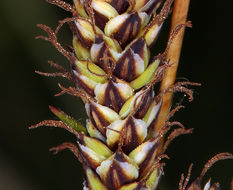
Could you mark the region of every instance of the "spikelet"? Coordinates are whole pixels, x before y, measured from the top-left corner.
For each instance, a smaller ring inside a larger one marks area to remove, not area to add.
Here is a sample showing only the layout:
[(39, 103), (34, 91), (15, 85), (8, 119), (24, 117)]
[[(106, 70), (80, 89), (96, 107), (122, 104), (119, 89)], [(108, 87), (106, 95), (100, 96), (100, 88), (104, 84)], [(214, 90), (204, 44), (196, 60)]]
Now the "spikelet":
[[(43, 125), (63, 128), (74, 134), (77, 138), (77, 144), (65, 143), (50, 150), (56, 153), (67, 148), (71, 150), (82, 164), (85, 172), (85, 178), (84, 189), (97, 190), (151, 190), (156, 189), (163, 172), (164, 163), (159, 162), (164, 158), (169, 158), (164, 153), (169, 143), (177, 136), (191, 133), (193, 129), (185, 129), (181, 123), (169, 121), (170, 117), (179, 110), (180, 106), (171, 111), (164, 126), (152, 136), (150, 135), (161, 109), (163, 95), (169, 92), (185, 92), (192, 101), (192, 91), (185, 87), (189, 85), (200, 85), (192, 82), (179, 82), (161, 92), (156, 92), (153, 87), (161, 81), (165, 70), (173, 64), (164, 58), (174, 37), (182, 27), (190, 26), (189, 21), (176, 27), (165, 51), (157, 56), (150, 56), (150, 48), (155, 42), (165, 20), (171, 11), (173, 0), (74, 0), (74, 6), (59, 0), (46, 0), (50, 3), (54, 4), (72, 13), (72, 17), (64, 19), (54, 31), (49, 27), (44, 25), (37, 25), (47, 33), (48, 37), (42, 36), (36, 37), (49, 41), (69, 60), (71, 67), (71, 72), (67, 71), (62, 67), (49, 60), (50, 65), (59, 71), (55, 73), (45, 73), (37, 71), (37, 73), (47, 76), (61, 76), (72, 81), (75, 86), (65, 87), (59, 84), (61, 91), (57, 96), (65, 93), (82, 98), (88, 117), (86, 127), (59, 109), (50, 106), (50, 109), (61, 121), (49, 120), (43, 121), (30, 127), (35, 128)], [(73, 35), (73, 47), (64, 48), (58, 41), (56, 35), (64, 23), (68, 23)], [(201, 176), (187, 187), (186, 180), (184, 185), (182, 179), (179, 186), (179, 190), (201, 189), (200, 181), (204, 172)], [(162, 140), (174, 124), (179, 126), (171, 132), (164, 144)], [(209, 181), (204, 189), (211, 190), (218, 190), (218, 184), (209, 187)], [(233, 158), (228, 153), (224, 158)]]

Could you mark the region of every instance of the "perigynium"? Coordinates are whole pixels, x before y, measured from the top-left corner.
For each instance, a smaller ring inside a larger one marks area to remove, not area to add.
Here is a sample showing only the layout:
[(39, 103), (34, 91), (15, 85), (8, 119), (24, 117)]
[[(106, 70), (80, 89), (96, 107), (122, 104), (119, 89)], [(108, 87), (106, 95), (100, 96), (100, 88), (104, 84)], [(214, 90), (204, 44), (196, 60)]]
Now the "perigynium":
[[(69, 60), (71, 71), (67, 71), (62, 67), (49, 60), (49, 64), (59, 71), (55, 73), (45, 73), (37, 71), (37, 73), (47, 76), (60, 76), (72, 81), (75, 86), (65, 87), (59, 83), (61, 91), (57, 96), (66, 93), (81, 98), (85, 106), (88, 117), (86, 127), (59, 109), (50, 106), (50, 110), (61, 120), (46, 120), (30, 127), (50, 126), (63, 128), (74, 134), (77, 138), (77, 144), (65, 143), (50, 149), (56, 153), (67, 148), (71, 150), (82, 164), (85, 174), (84, 189), (99, 190), (117, 190), (138, 190), (142, 189), (153, 190), (158, 187), (165, 163), (160, 160), (168, 157), (165, 153), (167, 147), (172, 140), (179, 135), (192, 133), (193, 129), (185, 129), (181, 123), (170, 119), (182, 106), (176, 107), (170, 111), (162, 128), (155, 130), (154, 126), (160, 114), (163, 97), (166, 93), (182, 92), (188, 95), (191, 102), (193, 98), (192, 92), (186, 85), (198, 86), (198, 83), (187, 82), (178, 82), (161, 91), (155, 90), (154, 86), (163, 80), (165, 70), (173, 65), (166, 56), (173, 41), (177, 34), (186, 26), (190, 27), (192, 23), (188, 22), (176, 26), (169, 38), (166, 49), (156, 56), (150, 54), (150, 49), (154, 44), (165, 20), (171, 12), (173, 0), (74, 0), (74, 6), (60, 0), (47, 0), (50, 4), (55, 4), (72, 13), (72, 17), (64, 19), (54, 31), (49, 27), (41, 24), (37, 26), (47, 32), (48, 37), (42, 36), (37, 37), (50, 42)], [(233, 158), (230, 153), (221, 153), (212, 158), (205, 166), (199, 177), (191, 183), (188, 182), (191, 171), (191, 165), (186, 178), (182, 174), (178, 190), (201, 190), (201, 179), (212, 164), (221, 159)], [(65, 48), (58, 42), (57, 37), (58, 32), (64, 23), (68, 24), (73, 34), (73, 46)], [(219, 190), (219, 184), (215, 183), (211, 186), (209, 180), (203, 190)]]

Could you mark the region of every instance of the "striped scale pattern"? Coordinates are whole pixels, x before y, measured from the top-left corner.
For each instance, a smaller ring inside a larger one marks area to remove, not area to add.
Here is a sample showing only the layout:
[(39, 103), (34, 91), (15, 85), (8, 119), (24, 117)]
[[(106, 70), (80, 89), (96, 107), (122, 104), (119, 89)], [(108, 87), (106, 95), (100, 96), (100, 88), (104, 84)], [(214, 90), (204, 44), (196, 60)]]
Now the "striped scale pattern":
[[(66, 93), (82, 98), (88, 117), (85, 127), (76, 120), (57, 108), (50, 106), (50, 110), (61, 120), (46, 120), (30, 127), (35, 128), (43, 125), (63, 128), (74, 134), (77, 138), (77, 144), (65, 143), (51, 149), (56, 153), (67, 148), (71, 150), (82, 164), (85, 172), (84, 190), (153, 190), (157, 188), (162, 174), (164, 164), (159, 161), (168, 157), (164, 153), (170, 141), (179, 135), (191, 133), (192, 129), (186, 129), (178, 122), (166, 122), (161, 130), (152, 133), (153, 127), (160, 112), (161, 104), (161, 98), (165, 93), (179, 91), (187, 93), (192, 100), (192, 92), (182, 85), (189, 85), (189, 82), (178, 83), (163, 92), (156, 92), (153, 87), (160, 82), (166, 69), (171, 64), (165, 59), (166, 51), (154, 57), (150, 56), (150, 49), (155, 42), (165, 20), (171, 11), (173, 0), (74, 0), (74, 6), (60, 0), (46, 0), (50, 3), (56, 5), (72, 13), (72, 17), (62, 20), (55, 31), (44, 25), (37, 25), (48, 33), (48, 37), (41, 36), (37, 37), (51, 42), (70, 62), (71, 72), (67, 71), (62, 67), (50, 61), (50, 65), (59, 71), (55, 73), (38, 73), (47, 76), (59, 76), (67, 78), (73, 82), (75, 86), (65, 87), (59, 84), (61, 91), (58, 95)], [(61, 26), (67, 22), (73, 34), (73, 46), (65, 48), (57, 41), (57, 34)], [(200, 181), (202, 176), (187, 186), (187, 179), (183, 185), (182, 177), (179, 186), (179, 190), (197, 190), (201, 189)], [(179, 127), (171, 132), (163, 145), (161, 140), (174, 124)], [(219, 190), (219, 184), (211, 185), (209, 181), (203, 190)], [(181, 106), (171, 111), (167, 120), (178, 110)], [(183, 25), (175, 30), (173, 35), (186, 25)], [(219, 159), (231, 157), (227, 154)], [(170, 38), (169, 44), (173, 41)]]

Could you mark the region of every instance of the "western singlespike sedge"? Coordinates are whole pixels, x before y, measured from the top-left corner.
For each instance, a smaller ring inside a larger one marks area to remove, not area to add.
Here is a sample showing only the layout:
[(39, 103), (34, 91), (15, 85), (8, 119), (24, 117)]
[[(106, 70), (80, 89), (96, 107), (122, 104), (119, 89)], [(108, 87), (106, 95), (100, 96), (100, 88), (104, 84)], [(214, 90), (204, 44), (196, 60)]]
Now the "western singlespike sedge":
[[(197, 83), (184, 81), (175, 82), (177, 68), (181, 49), (184, 31), (186, 27), (191, 27), (191, 22), (186, 20), (190, 0), (140, 0), (73, 0), (73, 5), (59, 0), (47, 0), (48, 3), (56, 5), (69, 12), (71, 16), (62, 20), (54, 30), (48, 26), (41, 24), (36, 25), (46, 32), (47, 36), (38, 36), (37, 39), (43, 39), (50, 42), (60, 53), (66, 57), (70, 65), (70, 71), (52, 61), (48, 63), (58, 71), (54, 73), (48, 73), (39, 71), (35, 73), (51, 77), (63, 77), (73, 82), (73, 86), (65, 86), (59, 83), (60, 92), (56, 96), (68, 94), (81, 98), (85, 107), (88, 118), (85, 126), (58, 108), (49, 105), (50, 110), (60, 120), (45, 120), (29, 127), (34, 128), (45, 126), (63, 128), (77, 137), (77, 143), (64, 143), (49, 150), (56, 154), (65, 149), (71, 150), (83, 166), (85, 176), (83, 190), (153, 190), (158, 188), (160, 179), (164, 173), (165, 162), (160, 160), (169, 159), (165, 152), (171, 141), (178, 136), (192, 133), (194, 129), (186, 129), (179, 121), (170, 121), (171, 117), (182, 107), (181, 105), (170, 110), (171, 106), (172, 94), (177, 92), (186, 93), (189, 101), (193, 101), (193, 91), (187, 86), (201, 86)], [(206, 172), (216, 161), (233, 158), (231, 153), (219, 153), (207, 162), (199, 177), (189, 183), (192, 165), (191, 164), (186, 178), (183, 173), (176, 189), (181, 190), (218, 190), (221, 186), (217, 183), (211, 184), (210, 180), (202, 188), (201, 181)], [(157, 55), (151, 55), (150, 48), (156, 46), (156, 41), (164, 23), (172, 12), (171, 29), (166, 48)], [(60, 29), (64, 24), (68, 24), (73, 35), (72, 46), (64, 46), (59, 42), (57, 35)], [(160, 90), (155, 90), (154, 86), (160, 84)]]

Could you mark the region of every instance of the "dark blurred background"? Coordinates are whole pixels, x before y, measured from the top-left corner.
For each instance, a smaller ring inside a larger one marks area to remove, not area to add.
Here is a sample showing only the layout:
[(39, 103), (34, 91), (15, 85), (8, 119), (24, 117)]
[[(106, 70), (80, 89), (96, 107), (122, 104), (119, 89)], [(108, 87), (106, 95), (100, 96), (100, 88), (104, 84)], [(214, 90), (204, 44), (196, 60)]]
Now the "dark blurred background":
[[(46, 127), (34, 130), (28, 130), (28, 126), (45, 119), (55, 119), (48, 109), (48, 105), (58, 106), (68, 113), (84, 122), (86, 118), (84, 107), (79, 100), (70, 96), (54, 97), (53, 95), (58, 92), (57, 81), (64, 82), (60, 79), (50, 79), (35, 74), (34, 70), (52, 72), (46, 61), (50, 59), (64, 66), (68, 65), (66, 60), (47, 42), (40, 40), (35, 40), (34, 37), (44, 33), (36, 27), (37, 23), (47, 24), (54, 28), (58, 21), (70, 15), (59, 8), (48, 4), (43, 0), (22, 0), (18, 1), (0, 0), (0, 8), (1, 28), (0, 32), (1, 62), (1, 104), (0, 149), (0, 190), (65, 190), (82, 189), (83, 174), (81, 166), (75, 157), (68, 151), (64, 151), (55, 157), (48, 149), (63, 142), (75, 142), (75, 138), (63, 130)], [(194, 163), (191, 179), (197, 177), (206, 161), (217, 153), (227, 151), (233, 153), (233, 144), (232, 99), (233, 95), (232, 48), (233, 39), (232, 34), (232, 1), (199, 1), (191, 0), (189, 18), (193, 24), (193, 29), (187, 29), (178, 73), (178, 79), (186, 78), (192, 81), (203, 83), (201, 87), (195, 88), (195, 99), (191, 104), (180, 94), (175, 97), (177, 102), (182, 102), (187, 107), (175, 115), (175, 119), (180, 121), (188, 128), (195, 128), (194, 134), (179, 137), (170, 145), (167, 152), (171, 159), (167, 161), (167, 165), (165, 169), (165, 176), (162, 181), (166, 189), (177, 189), (181, 172), (187, 172), (190, 162)], [(220, 161), (210, 169), (204, 179), (206, 180), (211, 176), (213, 181), (220, 181), (223, 190), (230, 189), (230, 182), (233, 175), (233, 161)], [(154, 51), (164, 48), (169, 22), (168, 20)], [(71, 34), (67, 27), (63, 28), (59, 36), (61, 42), (69, 44), (71, 40)]]

